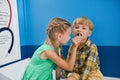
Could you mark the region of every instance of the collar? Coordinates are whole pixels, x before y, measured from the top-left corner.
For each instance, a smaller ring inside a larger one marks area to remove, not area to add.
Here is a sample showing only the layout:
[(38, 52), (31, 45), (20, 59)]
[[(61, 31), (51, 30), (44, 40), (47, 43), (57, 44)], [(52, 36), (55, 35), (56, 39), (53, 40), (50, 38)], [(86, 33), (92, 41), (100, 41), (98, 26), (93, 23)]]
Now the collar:
[(92, 42), (90, 41), (92, 40), (88, 39), (87, 40), (85, 44), (86, 46), (90, 46)]

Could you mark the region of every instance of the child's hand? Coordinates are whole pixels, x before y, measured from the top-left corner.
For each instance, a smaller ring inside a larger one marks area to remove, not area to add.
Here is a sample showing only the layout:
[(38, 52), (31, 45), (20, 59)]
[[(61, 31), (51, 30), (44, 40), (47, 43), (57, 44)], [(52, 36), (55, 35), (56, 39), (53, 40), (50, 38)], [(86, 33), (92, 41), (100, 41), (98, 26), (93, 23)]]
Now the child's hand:
[(74, 47), (78, 47), (83, 39), (85, 38), (83, 34), (82, 33), (78, 33), (77, 36), (75, 36), (72, 40), (72, 44)]
[(75, 36), (72, 40), (72, 45), (77, 48), (79, 46), (82, 39), (82, 36)]

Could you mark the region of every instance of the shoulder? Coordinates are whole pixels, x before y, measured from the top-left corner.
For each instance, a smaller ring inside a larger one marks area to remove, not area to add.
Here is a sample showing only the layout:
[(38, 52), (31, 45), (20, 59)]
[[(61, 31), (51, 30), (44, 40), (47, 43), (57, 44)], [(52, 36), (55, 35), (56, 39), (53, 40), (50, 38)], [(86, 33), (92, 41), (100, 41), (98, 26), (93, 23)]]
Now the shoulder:
[(92, 55), (98, 55), (98, 50), (96, 45), (92, 43), (90, 47), (90, 51)]
[(97, 45), (92, 43), (91, 42), (91, 46), (89, 47), (97, 49)]
[(97, 47), (95, 43), (94, 43), (89, 39), (88, 39), (85, 44), (91, 49), (97, 49)]
[(47, 50), (53, 50), (55, 49), (51, 46), (45, 43), (41, 45), (38, 49)]
[(58, 59), (58, 55), (55, 50), (46, 50), (45, 53), (47, 58), (48, 58), (54, 61), (54, 59), (55, 61), (57, 57)]
[(49, 45), (45, 44), (43, 44), (39, 47), (38, 47), (34, 53), (34, 54), (38, 54), (38, 55), (44, 52), (49, 51), (49, 50), (54, 51), (54, 48)]

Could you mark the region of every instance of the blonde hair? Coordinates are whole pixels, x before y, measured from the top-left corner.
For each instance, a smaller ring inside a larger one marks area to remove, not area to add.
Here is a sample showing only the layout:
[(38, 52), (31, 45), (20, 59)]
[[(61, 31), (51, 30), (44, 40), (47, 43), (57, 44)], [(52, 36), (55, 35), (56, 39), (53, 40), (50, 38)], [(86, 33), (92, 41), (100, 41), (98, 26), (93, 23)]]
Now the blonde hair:
[(48, 26), (47, 31), (48, 36), (51, 41), (55, 41), (56, 38), (55, 35), (56, 32), (60, 33), (64, 33), (68, 28), (71, 28), (71, 24), (67, 21), (65, 19), (59, 18), (54, 18), (49, 22)]
[(77, 24), (86, 25), (90, 27), (88, 28), (92, 31), (94, 27), (93, 23), (91, 22), (92, 21), (87, 18), (82, 16), (83, 17), (80, 17), (76, 18), (73, 22), (73, 26)]

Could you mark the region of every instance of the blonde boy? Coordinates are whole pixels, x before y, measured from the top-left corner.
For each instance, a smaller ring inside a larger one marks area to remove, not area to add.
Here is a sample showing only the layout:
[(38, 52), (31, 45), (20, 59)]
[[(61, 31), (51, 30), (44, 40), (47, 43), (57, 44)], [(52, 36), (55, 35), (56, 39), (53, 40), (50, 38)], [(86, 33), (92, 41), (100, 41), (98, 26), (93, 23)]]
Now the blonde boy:
[[(71, 72), (69, 72), (65, 71), (62, 76), (63, 78), (67, 78), (67, 80), (102, 80), (103, 76), (101, 72), (100, 73), (99, 64), (99, 59), (97, 47), (94, 43), (93, 44), (89, 38), (91, 34), (94, 27), (93, 23), (87, 18), (85, 17), (79, 17), (75, 19), (73, 23), (73, 33), (75, 37), (78, 36), (82, 36), (84, 37), (79, 44), (79, 48), (78, 46), (76, 53), (77, 51), (76, 56), (76, 60), (73, 71)], [(68, 55), (67, 59), (68, 61), (71, 55), (71, 53), (69, 50), (69, 55)]]

